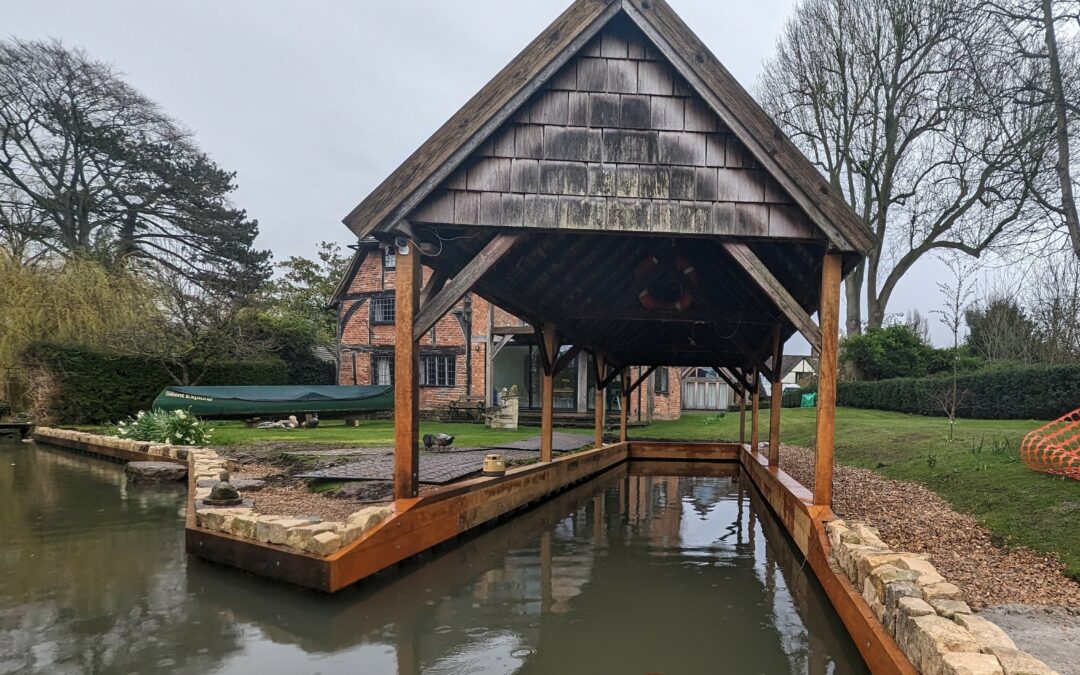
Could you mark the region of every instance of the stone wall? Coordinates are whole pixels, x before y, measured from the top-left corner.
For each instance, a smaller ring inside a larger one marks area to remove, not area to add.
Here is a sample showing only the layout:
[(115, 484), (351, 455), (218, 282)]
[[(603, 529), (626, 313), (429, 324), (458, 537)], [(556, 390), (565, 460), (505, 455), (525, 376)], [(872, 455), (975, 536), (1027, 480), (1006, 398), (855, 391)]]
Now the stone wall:
[(880, 538), (876, 530), (862, 523), (834, 520), (826, 526), (835, 560), (862, 595), (877, 618), (893, 637), (915, 667), (928, 675), (1048, 675), (1055, 672), (1039, 660), (1018, 649), (1006, 633), (993, 623), (974, 614), (963, 600), (959, 588), (945, 580), (922, 555), (892, 551)]
[(124, 459), (132, 459), (132, 453), (187, 462), (189, 470), (189, 489), (194, 488), (195, 523), (206, 529), (269, 544), (287, 547), (317, 555), (326, 556), (348, 545), (387, 519), (394, 512), (390, 506), (372, 506), (361, 509), (349, 515), (345, 521), (325, 521), (312, 517), (264, 515), (247, 506), (225, 507), (210, 506), (203, 503), (219, 480), (221, 472), (234, 468), (231, 462), (209, 448), (140, 442), (70, 430), (38, 427), (33, 438), (41, 442)]

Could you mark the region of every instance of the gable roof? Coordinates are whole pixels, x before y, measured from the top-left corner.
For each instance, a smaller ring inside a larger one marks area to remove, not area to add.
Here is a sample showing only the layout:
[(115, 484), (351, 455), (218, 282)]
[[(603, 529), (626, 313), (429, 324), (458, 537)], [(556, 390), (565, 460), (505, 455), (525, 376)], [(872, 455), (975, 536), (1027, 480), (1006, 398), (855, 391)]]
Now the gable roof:
[[(787, 375), (800, 363), (804, 361), (817, 373), (819, 362), (818, 357), (806, 355), (783, 355), (781, 362), (781, 367), (779, 375), (781, 378)], [(771, 365), (772, 360), (770, 357), (769, 361)]]
[(471, 99), (343, 220), (359, 238), (384, 230), (409, 213), (598, 32), (614, 18), (623, 13), (636, 24), (751, 153), (780, 184), (816, 226), (826, 234), (833, 249), (865, 255), (872, 247), (875, 239), (863, 223), (756, 102), (663, 0), (577, 0)]

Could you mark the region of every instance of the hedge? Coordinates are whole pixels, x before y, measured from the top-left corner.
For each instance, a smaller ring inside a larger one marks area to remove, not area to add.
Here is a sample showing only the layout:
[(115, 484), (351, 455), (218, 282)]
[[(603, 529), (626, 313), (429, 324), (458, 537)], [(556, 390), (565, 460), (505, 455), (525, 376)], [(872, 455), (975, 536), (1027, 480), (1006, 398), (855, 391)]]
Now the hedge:
[[(1054, 419), (1080, 407), (1080, 364), (1031, 366), (1003, 369), (989, 369), (959, 376), (956, 382), (962, 398), (958, 411), (958, 416), (979, 419)], [(900, 378), (876, 381), (842, 382), (838, 384), (837, 404), (841, 406), (892, 411), (933, 416), (946, 415), (937, 398), (952, 387), (951, 375), (922, 378)], [(797, 391), (799, 395), (815, 390), (808, 388)], [(788, 405), (789, 397), (785, 392), (784, 405)]]
[[(160, 363), (141, 357), (97, 351), (78, 346), (36, 342), (25, 351), (23, 358), (28, 367), (43, 368), (49, 372), (58, 389), (42, 412), (57, 422), (80, 424), (92, 424), (114, 422), (148, 408), (160, 391), (174, 383), (167, 370)], [(286, 363), (279, 359), (241, 362), (221, 362), (212, 364), (200, 385), (280, 385), (289, 383)]]

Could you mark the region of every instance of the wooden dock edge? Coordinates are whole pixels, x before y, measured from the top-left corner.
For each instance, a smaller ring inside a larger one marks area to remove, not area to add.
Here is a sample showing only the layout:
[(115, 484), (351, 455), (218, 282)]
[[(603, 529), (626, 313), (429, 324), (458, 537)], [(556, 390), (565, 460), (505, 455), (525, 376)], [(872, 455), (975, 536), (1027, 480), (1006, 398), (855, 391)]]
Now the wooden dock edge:
[(750, 451), (750, 446), (743, 446), (740, 455), (740, 463), (806, 559), (867, 665), (875, 675), (886, 674), (917, 675), (917, 670), (874, 614), (867, 603), (832, 557), (831, 547), (825, 528), (826, 523), (837, 518), (829, 507), (813, 506), (813, 494), (789, 475), (778, 468), (768, 466), (768, 456)]

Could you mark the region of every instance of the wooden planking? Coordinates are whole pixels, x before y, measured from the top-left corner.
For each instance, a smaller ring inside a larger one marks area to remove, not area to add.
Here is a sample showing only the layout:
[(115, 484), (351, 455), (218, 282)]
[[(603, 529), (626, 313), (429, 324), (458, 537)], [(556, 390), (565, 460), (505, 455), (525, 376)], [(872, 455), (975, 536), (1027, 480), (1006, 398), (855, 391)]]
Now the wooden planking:
[(395, 447), (394, 490), (395, 498), (399, 499), (415, 497), (419, 489), (419, 387), (418, 382), (419, 360), (419, 348), (414, 330), (414, 317), (418, 309), (422, 269), (419, 250), (414, 243), (408, 241), (405, 254), (398, 250), (395, 286), (395, 347), (394, 376), (395, 404), (394, 411)]
[(832, 506), (835, 432), (836, 393), (838, 370), (839, 310), (842, 260), (839, 254), (826, 254), (822, 268), (820, 317), (822, 338), (819, 358), (815, 446), (816, 454), (814, 504), (821, 506)]
[(783, 285), (750, 249), (744, 242), (724, 242), (723, 247), (731, 256), (798, 329), (814, 349), (819, 349), (821, 341), (821, 331), (810, 316)]
[(629, 443), (629, 459), (636, 460), (679, 460), (709, 462), (714, 461), (729, 462), (738, 461), (740, 453), (740, 445), (733, 443), (707, 443), (685, 442), (675, 443), (659, 441), (655, 442), (634, 440)]
[[(509, 234), (499, 233), (494, 236), (483, 249), (448, 282), (427, 301), (422, 304), (414, 322), (413, 333), (414, 338), (418, 339), (427, 333), (475, 284), (480, 278), (494, 267), (513, 247), (519, 241), (521, 234)], [(433, 276), (432, 281), (441, 277)]]

